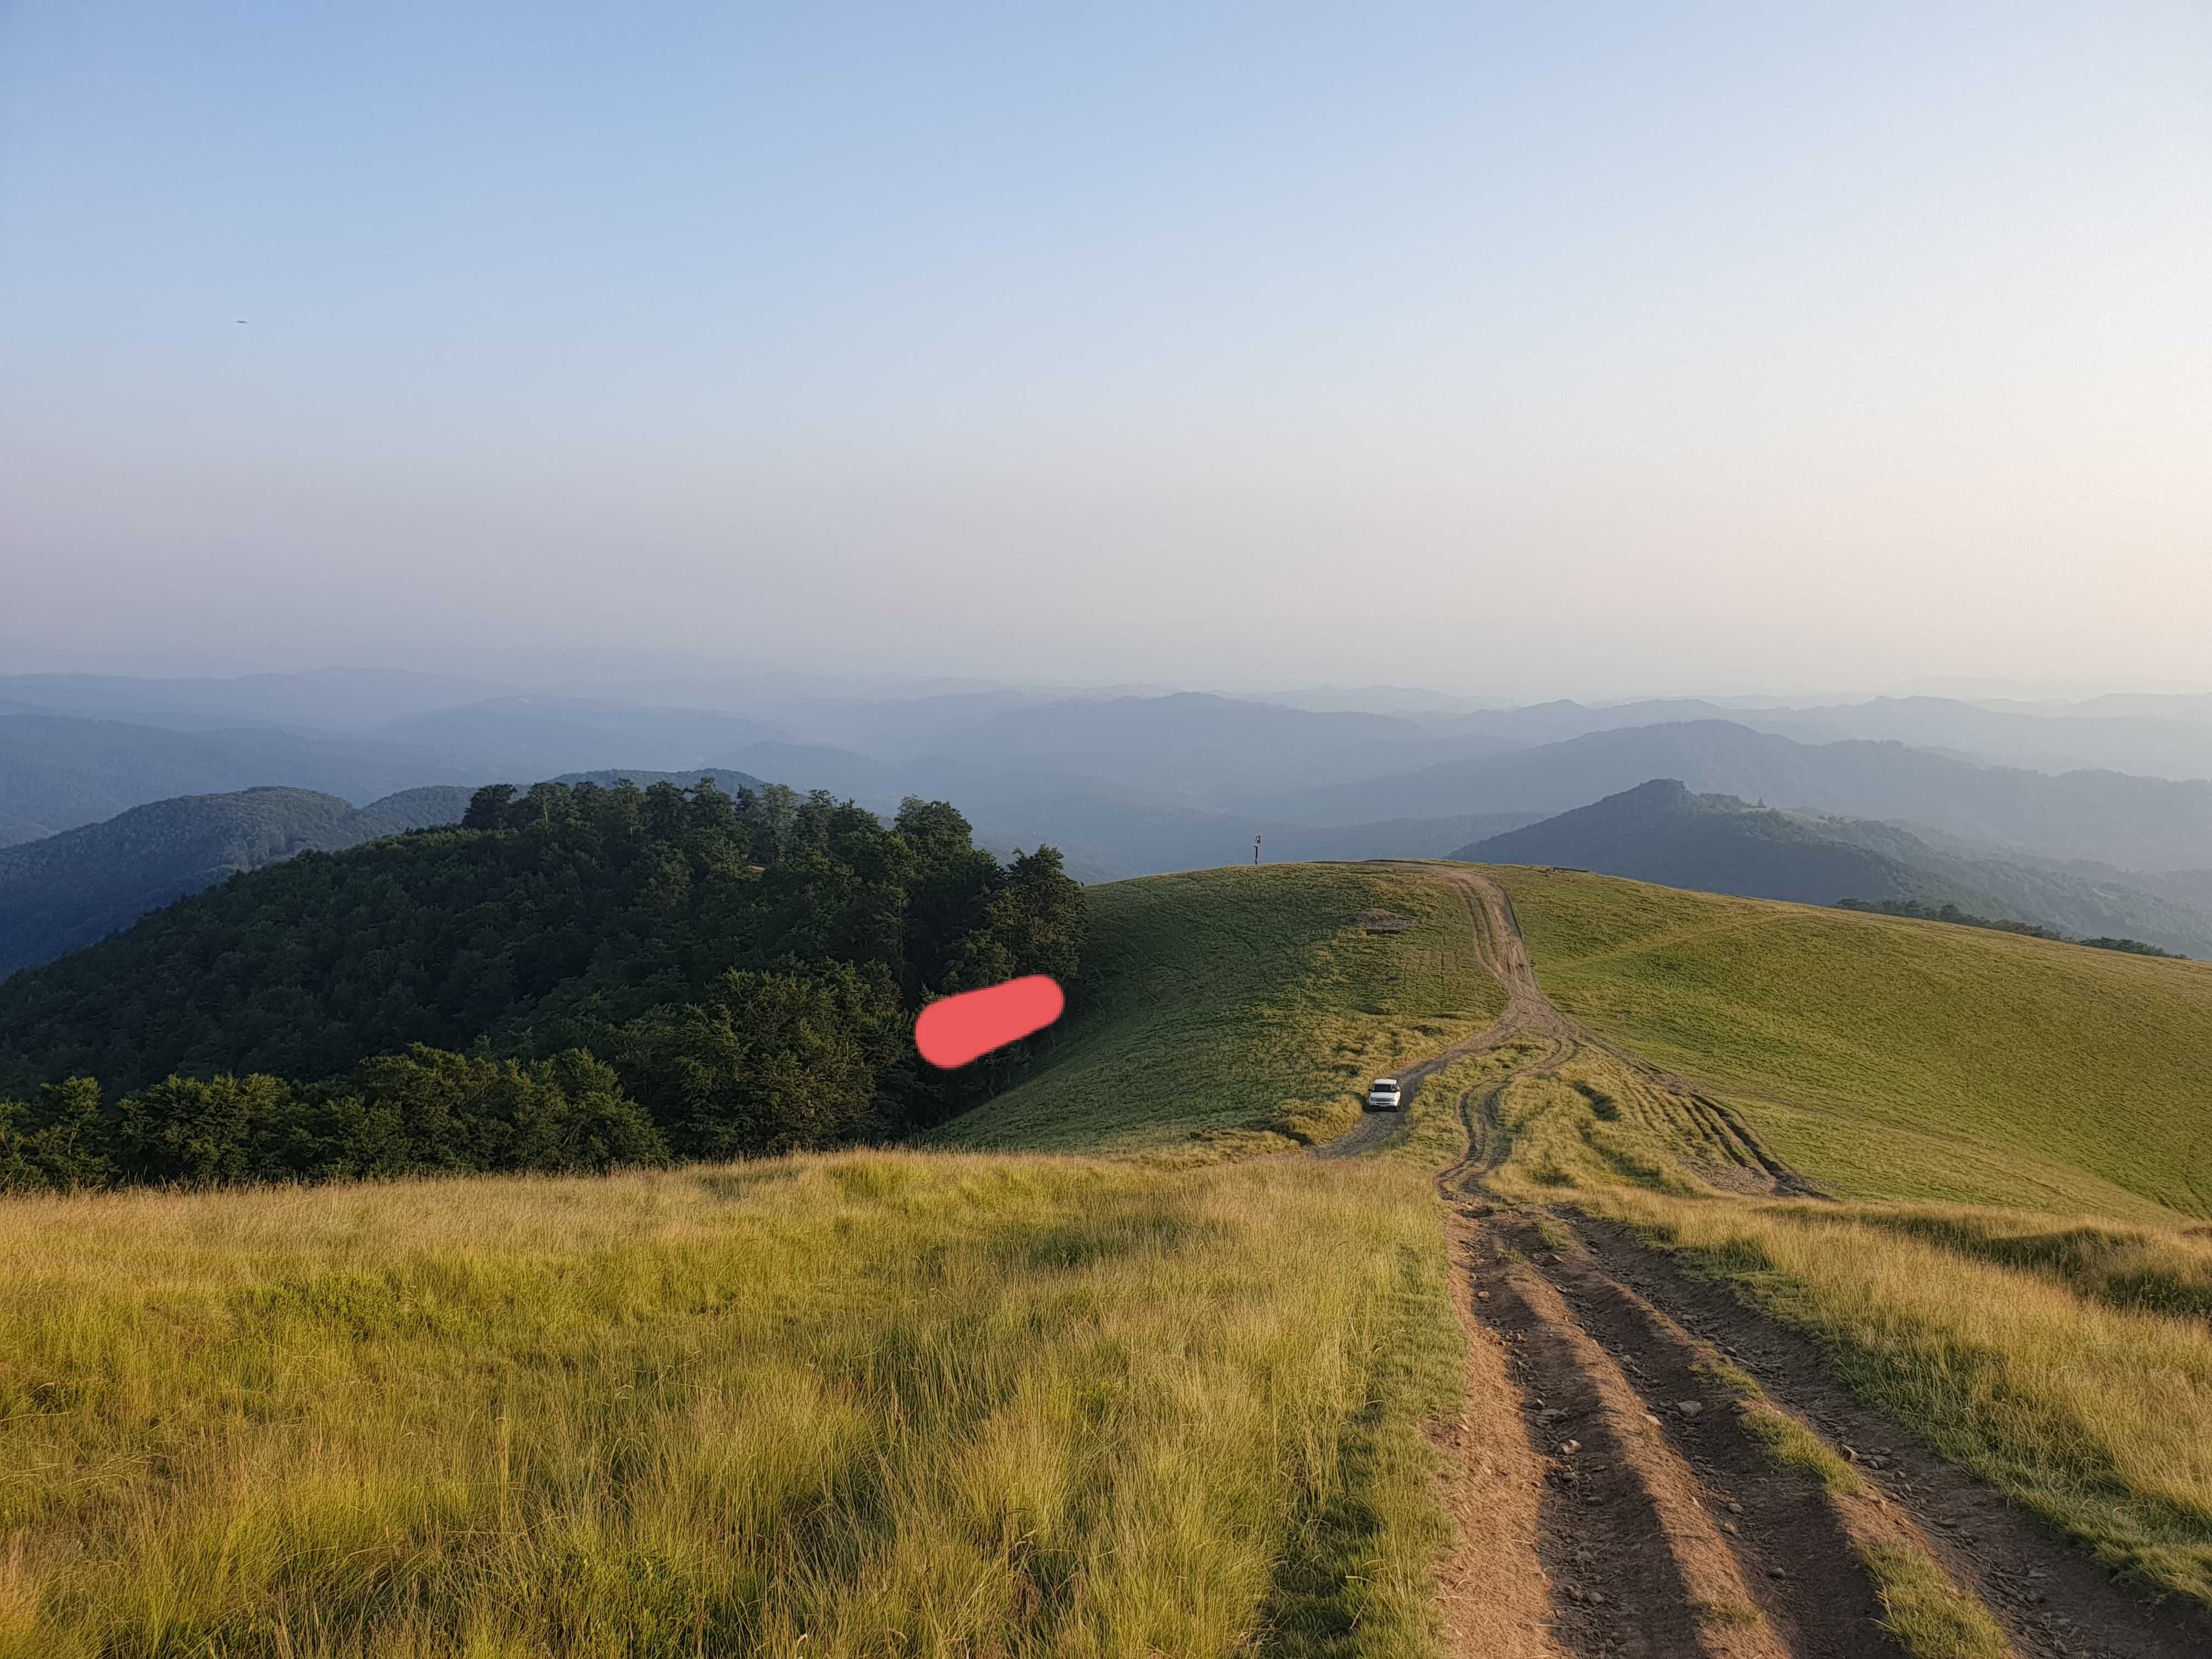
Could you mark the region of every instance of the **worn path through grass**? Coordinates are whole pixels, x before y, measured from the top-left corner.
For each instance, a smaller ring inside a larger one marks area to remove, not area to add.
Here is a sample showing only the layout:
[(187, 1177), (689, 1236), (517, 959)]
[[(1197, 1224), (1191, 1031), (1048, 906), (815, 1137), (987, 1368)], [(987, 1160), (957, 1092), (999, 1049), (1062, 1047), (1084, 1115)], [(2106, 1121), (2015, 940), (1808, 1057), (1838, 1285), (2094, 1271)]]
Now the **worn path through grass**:
[[(1728, 1118), (1701, 1089), (1755, 1074), (1770, 1086), (1805, 1077), (1848, 1099), (1846, 1074), (1821, 1073), (1808, 1056), (1839, 1065), (1856, 1012), (1832, 1011), (1765, 1055), (1757, 1034), (1789, 1027), (1818, 963), (1855, 940), (1829, 936), (1824, 914), (1737, 916), (1738, 901), (1706, 929), (1684, 925), (1703, 899), (1574, 875), (1504, 872), (1524, 923), (1533, 909), (1552, 925), (1528, 932), (1539, 975), (1553, 982), (1547, 950), (1565, 955), (1559, 977), (1626, 1027), (1673, 1033), (1665, 1060), (1690, 1080), (1649, 1068), (1613, 1036), (1535, 1054), (1512, 1075), (1479, 1080), (1467, 1093), (1474, 1156), (1461, 1186), (1534, 1212), (1615, 1218), (1820, 1340), (1838, 1375), (1909, 1433), (2140, 1580), (2212, 1607), (2212, 1346), (2202, 1315), (2212, 1261), (2201, 1230), (2134, 1192), (2084, 1173), (2072, 1190), (2107, 1199), (2102, 1216), (1904, 1203), (1962, 1171), (1918, 1169), (1926, 1142), (1898, 1136), (1886, 1161), (1814, 1166), (1884, 1193), (1889, 1202), (1805, 1202), (1729, 1156)], [(2172, 1054), (2139, 1086), (2126, 1073), (2143, 1020), (2087, 1036), (2078, 1022), (2053, 1024), (2046, 1055), (2017, 1054), (2006, 1079), (1976, 1082), (1974, 1142), (2008, 1179), (1973, 1193), (1984, 1200), (2041, 1188), (2039, 1172), (2070, 1133), (2025, 1080), (2069, 1066), (2085, 1048), (2115, 1072), (2099, 1096), (2146, 1137), (2105, 1160), (2105, 1167), (2150, 1189), (2182, 1178), (2154, 1156), (2190, 1144), (2169, 1134), (2180, 1063)], [(1865, 993), (1894, 1022), (1906, 1015), (1883, 1000), (1927, 993), (1911, 975), (1929, 951), (1966, 957), (1943, 969), (1955, 984), (2048, 994), (2052, 963), (2014, 960), (2017, 940), (1948, 933), (1906, 939), (1903, 984)], [(1984, 1005), (1967, 998), (1917, 1006), (1898, 1048), (1970, 1047)], [(1791, 934), (1815, 962), (1759, 976), (1733, 960), (1745, 930)], [(1968, 1086), (1956, 1064), (1916, 1095), (1893, 1070), (1872, 1085), (1905, 1091), (1881, 1110), (1932, 1112)], [(2172, 1041), (2191, 1042), (2199, 987), (2193, 974), (2163, 987), (2148, 1021), (2176, 1021)], [(1720, 963), (1690, 962), (1682, 1006), (1668, 1004), (1671, 957), (1692, 938), (1732, 941)], [(2212, 1626), (2179, 1639), (2147, 1628), (2114, 1652), (2190, 1652)], [(1869, 942), (1869, 972), (1887, 971), (1887, 930)], [(1703, 1022), (1717, 1034), (1711, 1057), (1683, 1037)], [(1747, 1120), (1769, 1128), (1775, 1114), (1736, 1096)], [(2112, 987), (2094, 960), (2085, 1006)], [(1828, 962), (1827, 997), (1847, 1001), (1841, 969)], [(2012, 1025), (2005, 1040), (2029, 1045), (2027, 1027)], [(1626, 1012), (1625, 985), (1646, 1000)]]

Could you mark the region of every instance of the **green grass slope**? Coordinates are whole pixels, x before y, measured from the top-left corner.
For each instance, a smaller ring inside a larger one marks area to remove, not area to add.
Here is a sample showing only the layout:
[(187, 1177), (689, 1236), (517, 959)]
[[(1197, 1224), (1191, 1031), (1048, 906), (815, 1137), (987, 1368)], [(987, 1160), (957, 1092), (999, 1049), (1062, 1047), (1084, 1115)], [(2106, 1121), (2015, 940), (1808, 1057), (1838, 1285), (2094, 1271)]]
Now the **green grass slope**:
[[(1089, 998), (1029, 1079), (943, 1130), (944, 1144), (972, 1148), (1133, 1152), (1195, 1141), (1211, 1152), (1277, 1150), (1337, 1133), (1355, 1121), (1364, 1085), (1486, 1024), (1503, 1008), (1503, 993), (1474, 957), (1469, 919), (1460, 896), (1428, 876), (1387, 866), (1307, 864), (1224, 868), (1138, 879), (1087, 889), (1092, 926)], [(1379, 912), (1410, 923), (1402, 932), (1368, 932), (1362, 918)]]
[(1540, 975), (1555, 1002), (1645, 1058), (1735, 1099), (1775, 1149), (1803, 1172), (1843, 1195), (2009, 1205), (2151, 1219), (2212, 1213), (2212, 964), (2140, 958), (1943, 925), (1671, 890), (1576, 872), (1504, 866), (1491, 871), (1510, 891)]

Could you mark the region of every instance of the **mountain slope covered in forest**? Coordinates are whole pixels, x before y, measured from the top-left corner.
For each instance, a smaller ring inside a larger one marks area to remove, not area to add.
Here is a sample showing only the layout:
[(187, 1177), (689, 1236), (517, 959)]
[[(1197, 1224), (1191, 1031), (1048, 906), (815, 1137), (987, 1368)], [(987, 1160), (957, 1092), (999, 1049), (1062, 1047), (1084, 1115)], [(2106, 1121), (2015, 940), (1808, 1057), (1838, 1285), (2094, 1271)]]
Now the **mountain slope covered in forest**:
[[(110, 1172), (178, 1181), (512, 1164), (467, 1157), (471, 1139), (516, 1158), (533, 1142), (532, 1089), (609, 1117), (623, 1096), (644, 1109), (665, 1156), (725, 1156), (905, 1131), (935, 1121), (991, 1086), (990, 1071), (923, 1073), (908, 1041), (911, 1017), (927, 996), (1036, 971), (1078, 982), (1082, 936), (1081, 892), (1045, 848), (1002, 867), (949, 805), (913, 801), (888, 825), (861, 809), (790, 791), (546, 785), (477, 790), (461, 826), (290, 858), (173, 904), (106, 940), (0, 982), (0, 1183), (106, 1180)], [(495, 1061), (556, 1064), (560, 1075), (482, 1071)], [(592, 1161), (567, 1133), (556, 1167)], [(497, 1118), (496, 1135), (463, 1118)]]
[(136, 807), (109, 820), (0, 849), (0, 978), (103, 938), (152, 910), (230, 878), (308, 850), (335, 850), (404, 831), (459, 822), (470, 792), (458, 786), (432, 786), (395, 793), (357, 809), (333, 794), (271, 786), (222, 794), (185, 796)]

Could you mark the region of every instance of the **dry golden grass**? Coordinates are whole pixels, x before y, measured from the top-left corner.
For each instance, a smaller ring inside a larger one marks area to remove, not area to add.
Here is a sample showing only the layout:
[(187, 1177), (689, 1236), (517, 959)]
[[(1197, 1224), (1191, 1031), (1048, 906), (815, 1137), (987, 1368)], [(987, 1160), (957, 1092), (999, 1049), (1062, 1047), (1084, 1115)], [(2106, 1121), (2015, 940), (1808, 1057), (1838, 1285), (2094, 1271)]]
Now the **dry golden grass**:
[(170, 1196), (140, 1194), (0, 1203), (0, 1652), (12, 1656), (262, 1655), (1160, 1655), (1421, 1653), (1431, 1634), (1433, 1568), (1448, 1537), (1420, 1421), (1449, 1407), (1458, 1369), (1434, 1211), (1415, 1172), (1285, 1161), (1174, 1173), (1082, 1160), (899, 1154), (805, 1158), (716, 1170)]
[(2014, 1649), (1984, 1605), (1960, 1591), (1938, 1565), (1920, 1548), (1870, 1543), (1858, 1551), (1876, 1582), (1885, 1606), (1885, 1625), (1916, 1659), (2015, 1659)]
[(1854, 1221), (1895, 1231), (1967, 1255), (2046, 1276), (2113, 1306), (2203, 1318), (2212, 1316), (2212, 1229), (2201, 1225), (2153, 1227), (2118, 1224), (2096, 1217), (2051, 1216), (2027, 1212), (1955, 1207), (1864, 1206), (1848, 1212)]
[(2049, 1279), (2006, 1269), (1810, 1206), (1685, 1200), (1625, 1190), (1608, 1195), (1604, 1208), (1755, 1287), (1777, 1310), (1821, 1334), (1849, 1381), (1923, 1433), (1942, 1452), (2094, 1545), (2104, 1558), (2199, 1599), (2212, 1602), (2212, 1332), (2201, 1321), (2112, 1308)]

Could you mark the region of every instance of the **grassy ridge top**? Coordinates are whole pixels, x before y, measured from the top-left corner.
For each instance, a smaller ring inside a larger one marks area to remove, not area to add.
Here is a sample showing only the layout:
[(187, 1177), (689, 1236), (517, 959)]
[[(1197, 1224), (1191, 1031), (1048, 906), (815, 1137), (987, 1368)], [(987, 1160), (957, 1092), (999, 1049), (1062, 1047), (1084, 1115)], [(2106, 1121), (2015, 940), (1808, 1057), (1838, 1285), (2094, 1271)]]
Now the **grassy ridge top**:
[(2166, 1211), (2212, 1215), (2212, 965), (2130, 957), (2060, 944), (1916, 921), (1677, 890), (1576, 872), (1508, 867), (1491, 872), (1510, 892), (1542, 982), (1559, 1006), (1649, 1060), (1738, 1097), (1754, 1125), (1796, 1167), (1846, 1195), (2015, 1205), (2151, 1219)]
[[(1503, 1010), (1503, 993), (1474, 955), (1469, 919), (1460, 896), (1428, 875), (1391, 866), (1312, 864), (1224, 868), (1137, 879), (1086, 889), (1091, 922), (1090, 1000), (1027, 1081), (946, 1127), (944, 1142), (964, 1147), (1132, 1152), (1200, 1138), (1217, 1148), (1269, 1150), (1339, 1133), (1355, 1120), (1364, 1084), (1481, 1027)], [(1377, 911), (1407, 921), (1404, 932), (1367, 933), (1360, 918)]]

